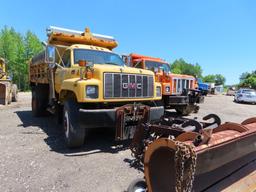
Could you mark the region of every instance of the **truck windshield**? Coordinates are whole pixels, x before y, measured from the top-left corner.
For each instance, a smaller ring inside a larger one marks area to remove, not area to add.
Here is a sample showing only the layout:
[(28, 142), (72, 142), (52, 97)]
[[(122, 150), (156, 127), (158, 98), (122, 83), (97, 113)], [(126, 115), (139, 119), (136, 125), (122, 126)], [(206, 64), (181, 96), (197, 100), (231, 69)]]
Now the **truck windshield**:
[(109, 52), (99, 51), (95, 50), (79, 49), (74, 49), (74, 64), (78, 64), (79, 62), (79, 60), (83, 60), (91, 62), (94, 64), (106, 64), (122, 66), (124, 65), (124, 63), (120, 56), (116, 54)]
[(153, 71), (156, 69), (161, 68), (159, 67), (163, 68), (164, 72), (171, 72), (170, 67), (167, 63), (164, 63), (152, 61), (145, 61), (146, 69)]
[(198, 83), (203, 83), (202, 79), (199, 78), (197, 79)]

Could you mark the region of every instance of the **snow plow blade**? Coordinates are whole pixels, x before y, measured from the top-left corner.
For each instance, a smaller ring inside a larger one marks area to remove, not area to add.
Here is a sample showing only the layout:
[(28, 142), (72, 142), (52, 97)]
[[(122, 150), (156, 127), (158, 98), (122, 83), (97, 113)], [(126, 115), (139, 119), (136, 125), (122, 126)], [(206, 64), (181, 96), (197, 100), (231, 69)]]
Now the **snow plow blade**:
[[(146, 185), (149, 192), (186, 191), (203, 191), (208, 189), (229, 176), (242, 167), (255, 160), (256, 160), (256, 118), (251, 118), (246, 120), (240, 124), (228, 122), (221, 125), (220, 119), (216, 115), (212, 114), (203, 119), (214, 119), (212, 123), (206, 122), (199, 122), (195, 120), (183, 119), (176, 120), (172, 119), (168, 125), (163, 125), (163, 121), (153, 124), (141, 125), (140, 134), (136, 133), (131, 148), (133, 155), (143, 163), (144, 167), (144, 172)], [(139, 136), (143, 138), (142, 142), (138, 142)], [(195, 130), (188, 131), (188, 127)], [(141, 130), (144, 130), (143, 135)]]

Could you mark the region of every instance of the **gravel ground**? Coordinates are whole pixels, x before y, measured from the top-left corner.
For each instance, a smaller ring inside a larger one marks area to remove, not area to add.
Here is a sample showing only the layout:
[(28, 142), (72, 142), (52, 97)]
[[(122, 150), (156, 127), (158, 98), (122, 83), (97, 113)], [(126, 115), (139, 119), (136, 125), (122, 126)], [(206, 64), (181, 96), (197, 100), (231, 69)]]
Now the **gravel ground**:
[[(128, 147), (117, 147), (113, 141), (114, 135), (111, 131), (103, 130), (98, 130), (90, 133), (85, 145), (81, 148), (76, 150), (69, 150), (65, 148), (64, 142), (61, 129), (56, 125), (54, 117), (34, 118), (32, 116), (30, 104), (31, 98), (31, 93), (19, 93), (19, 103), (13, 103), (8, 106), (0, 106), (0, 149), (1, 153), (0, 164), (0, 192), (11, 191), (19, 192), (28, 191), (65, 191), (106, 192), (118, 192), (125, 191), (132, 180), (143, 176), (138, 170), (131, 167), (129, 163), (132, 159)], [(233, 97), (220, 95), (218, 96), (207, 96), (198, 114), (192, 115), (200, 118), (210, 113), (214, 113), (219, 115), (223, 121), (229, 121), (240, 122), (249, 117), (256, 116), (256, 105), (238, 104), (233, 102)]]

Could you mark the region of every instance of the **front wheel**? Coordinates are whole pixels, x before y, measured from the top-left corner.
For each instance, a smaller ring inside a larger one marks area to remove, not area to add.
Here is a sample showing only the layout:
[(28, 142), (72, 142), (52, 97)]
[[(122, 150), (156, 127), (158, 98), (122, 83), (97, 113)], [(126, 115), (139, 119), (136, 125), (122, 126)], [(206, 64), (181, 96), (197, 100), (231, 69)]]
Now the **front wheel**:
[(79, 117), (78, 119), (79, 113), (79, 104), (75, 101), (73, 99), (69, 99), (64, 102), (63, 113), (63, 124), (64, 132), (66, 143), (69, 148), (73, 148), (82, 146), (84, 142), (85, 133), (85, 129), (81, 128), (79, 122)]
[(237, 98), (236, 101), (237, 103), (241, 103), (241, 100)]
[(183, 116), (186, 116), (193, 112), (194, 108), (188, 105), (189, 106), (180, 106), (175, 108), (175, 109), (177, 112), (178, 113)]
[(132, 182), (129, 186), (127, 192), (146, 192), (147, 190), (146, 182), (142, 179), (137, 179), (133, 181)]

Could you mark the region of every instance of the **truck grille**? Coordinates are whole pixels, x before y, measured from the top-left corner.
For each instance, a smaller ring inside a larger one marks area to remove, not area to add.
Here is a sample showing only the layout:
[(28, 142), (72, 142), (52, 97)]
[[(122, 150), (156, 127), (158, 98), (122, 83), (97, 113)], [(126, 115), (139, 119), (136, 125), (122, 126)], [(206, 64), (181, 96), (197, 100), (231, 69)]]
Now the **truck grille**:
[(104, 98), (108, 99), (113, 98), (138, 98), (153, 97), (154, 91), (154, 81), (153, 76), (147, 75), (131, 74), (111, 73), (104, 73)]
[(181, 94), (184, 88), (185, 89), (193, 89), (194, 87), (194, 80), (192, 79), (186, 79), (174, 78), (172, 81), (173, 89), (172, 89), (174, 94)]

